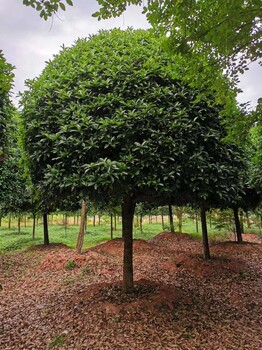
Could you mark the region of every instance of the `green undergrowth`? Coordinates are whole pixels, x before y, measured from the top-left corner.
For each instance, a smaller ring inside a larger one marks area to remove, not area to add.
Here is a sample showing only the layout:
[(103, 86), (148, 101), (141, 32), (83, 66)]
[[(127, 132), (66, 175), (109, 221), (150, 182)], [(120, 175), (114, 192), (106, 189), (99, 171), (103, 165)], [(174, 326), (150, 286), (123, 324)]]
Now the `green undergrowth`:
[[(24, 250), (30, 247), (43, 244), (43, 227), (41, 222), (36, 226), (35, 239), (32, 239), (32, 226), (21, 227), (21, 231), (19, 234), (16, 226), (9, 229), (5, 226), (0, 226), (0, 252), (10, 252)], [(49, 237), (50, 243), (61, 243), (73, 248), (76, 246), (76, 242), (79, 230), (79, 226), (75, 225), (71, 225), (66, 228), (60, 224), (49, 224)], [(110, 225), (103, 223), (104, 224), (94, 226), (88, 225), (85, 235), (83, 249), (86, 249), (97, 245), (103, 242), (110, 240), (111, 236), (110, 231)], [(169, 232), (169, 228), (167, 223), (165, 223), (164, 230), (160, 221), (149, 223), (147, 219), (143, 224), (143, 229), (142, 231), (135, 219), (134, 224), (134, 239), (143, 239), (147, 240), (164, 231)], [(192, 220), (186, 219), (183, 223), (182, 231), (188, 233), (193, 239), (201, 239), (201, 227), (199, 222), (197, 233), (197, 228), (195, 224)], [(224, 239), (229, 236), (222, 231), (217, 230), (212, 226), (208, 226), (209, 238)], [(121, 238), (121, 224), (118, 223), (113, 233), (113, 238)], [(175, 222), (175, 230), (178, 231), (178, 226)], [(251, 230), (258, 233), (256, 229)]]

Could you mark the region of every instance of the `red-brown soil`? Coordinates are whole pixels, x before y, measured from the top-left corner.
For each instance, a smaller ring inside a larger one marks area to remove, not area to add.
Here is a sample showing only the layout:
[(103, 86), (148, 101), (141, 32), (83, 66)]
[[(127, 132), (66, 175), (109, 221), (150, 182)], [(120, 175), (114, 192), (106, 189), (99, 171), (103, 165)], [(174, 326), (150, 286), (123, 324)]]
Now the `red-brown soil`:
[(24, 252), (0, 255), (0, 326), (0, 350), (36, 349), (93, 350), (113, 349), (138, 350), (184, 350), (188, 349), (215, 350), (262, 350), (262, 248), (261, 241), (256, 235), (244, 235), (245, 243), (240, 245), (233, 242), (212, 242), (211, 247), (212, 260), (203, 261), (201, 241), (191, 239), (187, 234), (178, 234), (162, 233), (148, 241), (134, 240), (134, 271), (136, 284), (134, 295), (124, 295), (121, 290), (123, 243), (121, 239), (109, 241), (78, 255), (74, 250), (62, 245), (51, 245), (47, 248), (37, 247)]

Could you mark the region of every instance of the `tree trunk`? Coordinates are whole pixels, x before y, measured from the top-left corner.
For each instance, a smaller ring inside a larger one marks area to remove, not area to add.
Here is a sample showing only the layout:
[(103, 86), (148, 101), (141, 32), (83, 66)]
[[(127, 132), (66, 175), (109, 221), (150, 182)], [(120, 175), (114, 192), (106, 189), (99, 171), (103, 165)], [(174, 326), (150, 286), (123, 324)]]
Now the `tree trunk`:
[(164, 224), (164, 216), (162, 213), (161, 216), (162, 228), (163, 232), (165, 227)]
[(140, 224), (139, 222), (140, 230), (141, 235), (143, 232), (143, 214), (140, 214)]
[(113, 215), (111, 212), (110, 217), (110, 235), (111, 241), (113, 238), (113, 232), (114, 228), (113, 227)]
[(135, 204), (133, 203), (131, 197), (124, 200), (122, 207), (122, 234), (124, 242), (124, 246), (123, 269), (123, 291), (126, 293), (131, 293), (134, 291), (133, 270), (133, 220), (135, 208)]
[(18, 218), (18, 232), (20, 235), (21, 229), (21, 217), (19, 213)]
[(198, 221), (198, 214), (196, 210), (195, 214), (196, 228), (196, 232), (198, 233), (199, 232)]
[(49, 214), (45, 213), (43, 215), (43, 220), (44, 236), (44, 245), (49, 245), (49, 240), (48, 225), (48, 215)]
[(9, 214), (8, 225), (8, 229), (12, 228), (11, 227), (11, 214)]
[(175, 233), (174, 227), (173, 214), (172, 209), (172, 205), (169, 205), (168, 208), (169, 213), (170, 229), (171, 233)]
[(67, 232), (68, 220), (68, 216), (66, 212), (64, 215), (64, 224), (65, 236)]
[(237, 241), (238, 243), (242, 243), (243, 241), (242, 234), (241, 225), (238, 214), (238, 209), (239, 208), (235, 207), (233, 209), (235, 223), (236, 231)]
[(36, 221), (36, 216), (37, 215), (33, 214), (33, 222), (32, 235), (32, 239), (35, 240), (35, 235)]
[(206, 210), (203, 208), (201, 208), (201, 213), (200, 211), (201, 218), (202, 236), (203, 247), (204, 259), (209, 259), (211, 258), (210, 253), (208, 239), (207, 225), (206, 218)]
[(182, 217), (183, 215), (182, 210), (181, 208), (177, 208), (176, 211), (176, 215), (178, 219), (178, 223), (179, 233), (182, 233)]
[(96, 225), (96, 217), (97, 216), (93, 215), (93, 227), (97, 226)]
[(76, 248), (78, 254), (79, 253), (80, 255), (82, 248), (84, 239), (84, 235), (86, 227), (86, 202), (83, 198), (82, 202), (81, 215), (80, 228), (78, 236)]

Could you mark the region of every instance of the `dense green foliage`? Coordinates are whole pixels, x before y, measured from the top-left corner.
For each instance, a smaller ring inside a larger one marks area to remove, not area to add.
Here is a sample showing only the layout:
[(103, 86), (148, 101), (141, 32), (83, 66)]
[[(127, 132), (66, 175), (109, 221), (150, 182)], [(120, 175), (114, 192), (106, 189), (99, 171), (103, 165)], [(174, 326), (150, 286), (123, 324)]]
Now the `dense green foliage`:
[[(254, 61), (257, 60), (261, 62), (262, 53), (261, 46), (261, 0), (255, 0), (250, 1), (240, 0), (229, 1), (225, 0), (175, 1), (166, 0), (162, 1), (154, 0), (148, 0), (144, 7), (144, 10), (151, 25), (160, 32), (169, 33), (172, 39), (172, 44), (179, 50), (184, 53), (193, 53), (202, 54), (206, 57), (214, 57), (224, 66), (230, 67), (231, 71), (238, 71), (242, 72), (247, 68), (248, 60)], [(118, 16), (125, 10), (127, 5), (131, 4), (140, 5), (145, 4), (140, 0), (133, 0), (129, 1), (123, 0), (114, 1), (110, 0), (97, 0), (101, 7), (100, 11), (95, 14), (99, 18), (108, 18), (112, 16)]]
[(119, 30), (103, 31), (87, 40), (80, 40), (71, 48), (64, 48), (47, 66), (39, 78), (28, 82), (28, 90), (22, 97), (24, 129), (24, 141), (33, 183), (48, 204), (56, 207), (61, 200), (73, 194), (112, 207), (122, 205), (122, 229), (124, 241), (123, 287), (125, 292), (133, 292), (132, 235), (132, 223), (136, 202), (151, 202), (155, 204), (175, 203), (180, 204), (193, 203), (202, 207), (202, 214), (209, 206), (230, 205), (237, 201), (242, 185), (240, 168), (243, 164), (237, 148), (222, 141), (226, 134), (219, 114), (220, 108), (209, 94), (192, 87), (182, 80), (183, 68), (175, 55), (171, 56), (163, 47), (163, 40), (153, 35), (151, 31), (135, 31), (131, 30), (124, 32)]
[(13, 77), (13, 72), (12, 74), (13, 67), (9, 64), (6, 61), (1, 50), (0, 51), (0, 164), (6, 156), (5, 154), (7, 150), (8, 136), (8, 125), (10, 121), (13, 111), (10, 98), (10, 92), (12, 87)]
[(46, 68), (40, 77), (28, 83), (29, 91), (25, 93), (22, 102), (24, 107), (23, 114), (26, 125), (25, 138), (33, 182), (49, 193), (82, 192), (99, 201), (114, 201), (119, 204), (125, 196), (131, 196), (137, 202), (154, 198), (175, 197), (186, 191), (190, 201), (217, 201), (221, 199), (229, 201), (236, 197), (239, 177), (237, 169), (241, 164), (237, 150), (220, 141), (225, 135), (219, 116), (219, 109), (209, 97), (199, 101), (199, 92), (191, 88), (181, 81), (181, 65), (174, 55), (170, 56), (162, 47), (162, 41), (153, 36), (147, 31), (131, 31), (123, 32), (115, 30), (111, 32), (103, 32), (86, 40), (79, 40), (72, 49), (65, 48)]
[(6, 125), (6, 135), (8, 135), (8, 157), (5, 156), (4, 162), (0, 163), (0, 214), (1, 216), (8, 212), (18, 213), (29, 208), (30, 196), (30, 192), (25, 179), (25, 175), (22, 163), (21, 155), (22, 151), (19, 142), (19, 117), (12, 106), (12, 115), (9, 115), (8, 122)]
[(22, 172), (17, 163), (17, 158), (11, 157), (0, 165), (0, 189), (1, 187), (0, 196), (0, 215), (6, 212), (17, 212), (21, 211), (26, 204), (27, 195), (25, 183)]
[(46, 20), (56, 12), (59, 10), (57, 9), (62, 9), (63, 11), (66, 9), (66, 5), (68, 5), (72, 6), (73, 2), (70, 0), (64, 0), (66, 1), (58, 0), (23, 0), (23, 4), (27, 6), (30, 6), (34, 8), (38, 11), (40, 12), (40, 17), (44, 18)]
[(250, 162), (250, 179), (252, 184), (257, 190), (262, 195), (262, 176), (261, 178), (262, 170), (262, 99), (260, 99), (256, 109), (253, 113), (253, 119), (255, 122), (253, 127), (250, 131), (250, 135), (251, 147), (249, 148), (251, 161)]

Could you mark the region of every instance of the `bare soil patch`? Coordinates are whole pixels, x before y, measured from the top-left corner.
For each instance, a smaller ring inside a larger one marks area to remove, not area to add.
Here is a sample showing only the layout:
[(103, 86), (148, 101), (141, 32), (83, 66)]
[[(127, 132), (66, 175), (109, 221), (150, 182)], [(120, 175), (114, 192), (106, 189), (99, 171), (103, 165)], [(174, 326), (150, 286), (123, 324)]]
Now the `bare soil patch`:
[(49, 248), (37, 247), (24, 252), (0, 255), (0, 281), (2, 288), (0, 292), (0, 350), (38, 349), (90, 350), (117, 349), (157, 350), (164, 349), (238, 350), (243, 349), (262, 350), (262, 246), (257, 236), (243, 235), (247, 243), (239, 245), (233, 242), (216, 242), (211, 245), (212, 260), (203, 261), (201, 241), (191, 239), (187, 234), (162, 233), (148, 241), (134, 240), (134, 268), (136, 285), (135, 292), (130, 295), (124, 295), (121, 290), (123, 242), (119, 239), (104, 243), (79, 255), (74, 250), (62, 245), (53, 245)]

